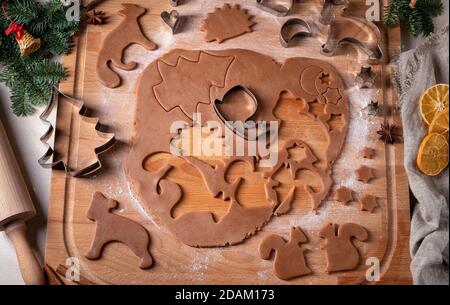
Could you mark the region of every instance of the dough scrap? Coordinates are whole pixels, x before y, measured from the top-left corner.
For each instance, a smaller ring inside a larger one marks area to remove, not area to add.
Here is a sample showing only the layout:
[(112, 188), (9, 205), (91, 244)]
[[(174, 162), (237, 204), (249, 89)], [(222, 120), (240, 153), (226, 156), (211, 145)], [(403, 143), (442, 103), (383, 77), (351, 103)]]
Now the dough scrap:
[(326, 251), (326, 257), (327, 261), (326, 270), (328, 272), (346, 271), (356, 269), (360, 262), (360, 256), (357, 248), (353, 245), (352, 240), (354, 238), (358, 239), (361, 243), (367, 241), (368, 237), (368, 231), (363, 227), (357, 224), (351, 223), (347, 223), (340, 225), (329, 223), (319, 231), (319, 237), (325, 239), (324, 245), (320, 249)]
[[(322, 182), (322, 190), (316, 193), (309, 185), (305, 185), (305, 188), (312, 202), (312, 210), (315, 212), (319, 208), (322, 201), (324, 200), (328, 193), (332, 183), (331, 175), (329, 170), (325, 170), (313, 164), (319, 160), (314, 154), (310, 148), (303, 140), (294, 139), (285, 143), (284, 147), (278, 152), (278, 162), (268, 171), (263, 173), (263, 177), (272, 179), (273, 175), (283, 166), (290, 171), (290, 175), (293, 180), (296, 180), (297, 172), (301, 170), (309, 170), (319, 175)], [(305, 155), (301, 160), (296, 160), (290, 157), (289, 150), (296, 147), (304, 149)], [(277, 187), (278, 183), (272, 185)]]
[(336, 200), (340, 202), (345, 205), (346, 205), (350, 202), (353, 201), (353, 191), (350, 189), (346, 187), (340, 187), (340, 188), (336, 190)]
[[(265, 178), (266, 195), (269, 204), (251, 208), (241, 204), (235, 197), (235, 186), (222, 183), (222, 178), (215, 180), (208, 177), (221, 177), (213, 167), (198, 158), (198, 161), (186, 156), (172, 158), (182, 158), (187, 163), (196, 163), (195, 168), (203, 178), (205, 187), (213, 198), (219, 193), (230, 202), (229, 210), (219, 221), (215, 220), (212, 213), (208, 211), (193, 211), (175, 218), (170, 213), (183, 197), (184, 190), (168, 176), (172, 166), (168, 162), (153, 170), (147, 170), (144, 165), (146, 159), (156, 154), (169, 152), (171, 140), (176, 137), (170, 130), (172, 122), (182, 120), (192, 127), (192, 114), (185, 113), (195, 109), (201, 114), (202, 122), (209, 120), (221, 121), (214, 109), (213, 101), (222, 99), (231, 88), (240, 85), (250, 89), (258, 99), (258, 109), (251, 119), (255, 121), (278, 121), (273, 112), (280, 98), (280, 94), (286, 91), (296, 98), (304, 100), (306, 104), (318, 101), (323, 105), (323, 112), (315, 118), (323, 130), (329, 145), (325, 148), (323, 164), (321, 166), (301, 160), (288, 159), (289, 169), (295, 172), (295, 168), (308, 167), (321, 177), (323, 186), (319, 192), (307, 187), (314, 208), (318, 208), (328, 193), (332, 183), (331, 166), (338, 156), (345, 140), (349, 118), (348, 100), (344, 92), (344, 83), (335, 69), (327, 62), (306, 58), (289, 58), (281, 65), (268, 56), (248, 50), (238, 49), (215, 51), (200, 51), (175, 49), (153, 62), (144, 70), (138, 83), (136, 113), (134, 125), (135, 133), (129, 154), (125, 163), (125, 169), (133, 193), (148, 213), (155, 215), (171, 231), (174, 236), (187, 245), (203, 247), (221, 246), (239, 243), (251, 236), (261, 228), (276, 214), (286, 213), (290, 206), (290, 196), (279, 201), (270, 183), (270, 177)], [(328, 88), (334, 88), (340, 96), (336, 104), (328, 103), (323, 94)], [(343, 127), (332, 131), (328, 122), (333, 114), (341, 114)], [(191, 83), (173, 83), (167, 81), (179, 77), (181, 63), (185, 75), (195, 75), (195, 78), (187, 78)], [(190, 98), (171, 102), (178, 98), (180, 92)], [(308, 151), (309, 145), (292, 138)], [(206, 59), (215, 64), (205, 65), (199, 63)], [(298, 111), (308, 115), (308, 106)], [(209, 90), (209, 100), (204, 92), (203, 86)], [(300, 78), (308, 89), (308, 93), (300, 84)], [(327, 80), (324, 84), (320, 78), (327, 74)], [(259, 166), (255, 166), (256, 171), (260, 171)], [(159, 69), (164, 66), (164, 73)], [(201, 73), (195, 69), (202, 69)]]
[(374, 209), (378, 206), (377, 199), (376, 197), (371, 195), (365, 194), (359, 199), (360, 209), (363, 211), (367, 211), (371, 213), (373, 213)]
[(111, 68), (112, 65), (123, 70), (129, 71), (135, 69), (138, 63), (132, 61), (128, 63), (123, 63), (123, 54), (126, 48), (132, 44), (138, 44), (150, 51), (155, 49), (158, 47), (144, 35), (139, 24), (138, 19), (145, 14), (146, 9), (134, 4), (122, 4), (123, 9), (119, 13), (120, 15), (125, 17), (118, 27), (106, 36), (101, 49), (99, 52), (97, 62), (97, 76), (101, 83), (107, 87), (114, 88), (120, 86), (121, 80), (120, 76), (114, 71)]
[(276, 210), (275, 210), (274, 214), (275, 216), (279, 216), (285, 214), (290, 210), (294, 197), (296, 189), (294, 185), (290, 190), (285, 199), (281, 202)]
[(226, 181), (225, 176), (228, 169), (234, 162), (243, 161), (248, 164), (252, 171), (254, 170), (254, 157), (232, 157), (225, 160), (220, 160), (218, 164), (214, 167), (203, 161), (191, 156), (188, 156), (183, 158), (189, 163), (198, 169), (202, 176), (208, 190), (213, 197), (217, 197), (220, 194), (222, 194), (222, 199), (236, 201), (236, 191), (242, 180), (241, 176), (231, 183)]
[(225, 3), (222, 8), (217, 7), (213, 12), (209, 13), (206, 18), (202, 23), (200, 30), (205, 32), (205, 41), (210, 42), (216, 40), (219, 44), (226, 40), (239, 36), (252, 31), (252, 27), (255, 23), (250, 20), (254, 17), (248, 14), (246, 10), (241, 9), (238, 3), (232, 6)]
[(359, 167), (355, 172), (357, 180), (362, 182), (367, 183), (374, 178), (375, 178), (374, 172), (372, 168), (364, 165), (363, 165)]
[(96, 223), (94, 236), (89, 249), (85, 255), (87, 259), (94, 260), (100, 258), (105, 245), (111, 242), (119, 242), (126, 245), (141, 259), (140, 268), (145, 269), (150, 268), (153, 264), (153, 259), (149, 252), (150, 237), (147, 231), (140, 224), (121, 216), (112, 213), (111, 210), (116, 208), (118, 204), (117, 201), (107, 198), (101, 192), (96, 192), (86, 214), (88, 218)]
[(284, 240), (281, 236), (273, 234), (265, 237), (259, 245), (259, 254), (261, 258), (266, 260), (270, 259), (272, 251), (275, 251), (274, 268), (274, 272), (277, 277), (283, 280), (287, 280), (313, 273), (307, 265), (304, 255), (305, 249), (299, 244), (308, 242), (307, 237), (299, 227), (292, 227), (290, 233), (290, 237), (289, 241)]

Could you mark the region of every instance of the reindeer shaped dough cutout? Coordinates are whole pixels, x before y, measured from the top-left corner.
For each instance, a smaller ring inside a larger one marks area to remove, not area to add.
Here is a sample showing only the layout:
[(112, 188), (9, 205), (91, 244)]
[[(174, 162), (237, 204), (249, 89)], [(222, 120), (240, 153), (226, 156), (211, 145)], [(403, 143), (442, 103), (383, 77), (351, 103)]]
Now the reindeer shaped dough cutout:
[(124, 217), (111, 213), (111, 210), (117, 207), (118, 202), (114, 200), (107, 198), (100, 192), (96, 192), (91, 203), (86, 215), (90, 219), (96, 222), (95, 233), (90, 248), (85, 255), (88, 259), (94, 260), (99, 258), (105, 245), (111, 242), (120, 242), (126, 245), (141, 259), (140, 268), (145, 269), (150, 268), (154, 262), (149, 252), (150, 237), (146, 230), (139, 224)]
[(123, 54), (125, 49), (132, 44), (138, 44), (150, 51), (156, 49), (157, 46), (151, 41), (145, 37), (141, 30), (138, 20), (141, 16), (145, 14), (146, 9), (134, 4), (122, 4), (123, 9), (119, 11), (120, 15), (125, 17), (118, 27), (106, 36), (98, 56), (97, 65), (97, 74), (101, 82), (106, 86), (110, 88), (115, 88), (119, 86), (121, 82), (121, 78), (116, 72), (112, 70), (111, 65), (126, 71), (136, 69), (137, 63), (133, 61), (126, 63), (123, 62)]
[(321, 249), (326, 251), (327, 262), (326, 271), (331, 272), (352, 270), (357, 267), (360, 261), (360, 256), (356, 247), (352, 243), (352, 238), (355, 238), (362, 242), (366, 241), (368, 238), (368, 231), (362, 226), (352, 223), (347, 223), (340, 226), (336, 224), (328, 223), (319, 233), (319, 237), (324, 238), (325, 240), (325, 244)]
[(273, 234), (264, 238), (259, 247), (259, 253), (261, 258), (266, 260), (270, 259), (272, 251), (275, 251), (274, 273), (279, 278), (283, 280), (287, 280), (304, 275), (309, 274), (312, 272), (306, 264), (304, 255), (305, 249), (301, 247), (300, 243), (307, 243), (307, 238), (299, 227), (292, 227), (290, 234), (290, 239), (287, 243), (281, 236)]

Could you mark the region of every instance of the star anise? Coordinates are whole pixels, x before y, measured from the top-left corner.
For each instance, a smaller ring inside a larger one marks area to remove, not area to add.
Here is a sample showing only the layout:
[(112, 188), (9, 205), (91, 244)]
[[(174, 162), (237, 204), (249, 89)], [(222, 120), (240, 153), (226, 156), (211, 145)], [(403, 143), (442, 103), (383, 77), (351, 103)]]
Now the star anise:
[(381, 129), (376, 133), (380, 135), (379, 140), (384, 142), (386, 144), (393, 144), (397, 141), (396, 140), (395, 138), (398, 136), (395, 132), (396, 128), (396, 125), (387, 123), (385, 124), (381, 124)]
[(103, 11), (91, 10), (87, 12), (86, 13), (86, 22), (89, 24), (93, 25), (97, 25), (105, 23), (106, 19), (105, 13)]

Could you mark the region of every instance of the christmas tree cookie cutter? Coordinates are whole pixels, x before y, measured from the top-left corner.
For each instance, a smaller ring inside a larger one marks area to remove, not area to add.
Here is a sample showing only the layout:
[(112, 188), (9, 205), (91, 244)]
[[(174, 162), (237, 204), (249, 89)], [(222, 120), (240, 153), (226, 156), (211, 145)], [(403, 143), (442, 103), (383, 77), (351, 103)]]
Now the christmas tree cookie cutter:
[(274, 15), (279, 17), (283, 17), (288, 15), (292, 9), (294, 5), (294, 0), (256, 0), (256, 6), (261, 9)]
[(319, 20), (322, 24), (327, 26), (327, 32), (326, 41), (321, 48), (321, 54), (327, 56), (333, 56), (340, 45), (347, 43), (357, 46), (367, 54), (369, 64), (378, 64), (381, 60), (383, 56), (381, 46), (381, 34), (379, 29), (374, 23), (363, 18), (356, 17), (346, 12), (349, 4), (349, 0), (325, 0), (322, 9)]
[[(115, 143), (115, 138), (114, 134), (103, 132), (99, 130), (101, 126), (98, 119), (99, 118), (86, 116), (87, 109), (84, 105), (84, 102), (63, 93), (57, 88), (53, 87), (49, 103), (40, 116), (40, 120), (46, 125), (48, 125), (48, 129), (40, 138), (40, 140), (47, 149), (43, 156), (38, 159), (38, 163), (44, 168), (61, 169), (65, 170), (71, 176), (76, 177), (89, 176), (101, 169), (102, 165), (98, 155), (100, 155), (112, 147)], [(76, 108), (80, 110), (76, 113), (80, 116), (80, 120), (87, 124), (92, 126), (96, 132), (96, 136), (103, 141), (103, 144), (94, 148), (95, 157), (95, 161), (87, 165), (80, 168), (73, 168), (67, 164), (65, 160), (57, 155), (55, 148), (56, 126), (52, 124), (50, 118), (53, 114), (57, 114), (59, 102), (62, 98)]]

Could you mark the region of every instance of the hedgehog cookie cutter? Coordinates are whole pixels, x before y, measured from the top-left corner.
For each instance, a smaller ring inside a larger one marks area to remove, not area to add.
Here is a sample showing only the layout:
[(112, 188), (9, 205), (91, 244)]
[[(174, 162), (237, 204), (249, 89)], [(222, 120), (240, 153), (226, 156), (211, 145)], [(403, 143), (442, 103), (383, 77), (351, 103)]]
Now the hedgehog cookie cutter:
[(347, 43), (352, 44), (356, 46), (368, 55), (368, 64), (377, 64), (381, 61), (383, 54), (381, 47), (381, 33), (378, 27), (372, 22), (362, 18), (351, 15), (346, 12), (348, 5), (348, 0), (325, 0), (321, 13), (320, 22), (328, 27), (327, 30), (326, 42), (321, 46), (321, 54), (327, 56), (333, 56), (340, 45)]
[(302, 19), (298, 18), (291, 18), (286, 21), (282, 26), (280, 32), (280, 42), (282, 46), (286, 48), (294, 45), (298, 39), (298, 38), (303, 37), (312, 37), (312, 30), (310, 24), (306, 21)]
[[(47, 149), (43, 156), (38, 159), (38, 163), (44, 168), (61, 169), (65, 170), (70, 175), (74, 177), (85, 177), (93, 174), (101, 169), (102, 165), (99, 156), (113, 146), (116, 140), (114, 134), (99, 131), (100, 125), (98, 118), (86, 116), (87, 109), (84, 105), (84, 102), (63, 93), (57, 88), (53, 87), (49, 103), (40, 116), (40, 120), (46, 125), (48, 125), (48, 129), (40, 138), (40, 140)], [(63, 99), (79, 110), (77, 113), (80, 117), (80, 120), (93, 127), (98, 137), (104, 143), (94, 148), (95, 157), (95, 161), (87, 165), (80, 168), (73, 168), (68, 165), (66, 161), (58, 156), (55, 150), (56, 127), (51, 122), (50, 118), (54, 113), (57, 117), (58, 105), (61, 99)]]
[(295, 0), (256, 0), (256, 6), (261, 9), (274, 15), (278, 17), (283, 17), (288, 15), (291, 11), (294, 5)]

